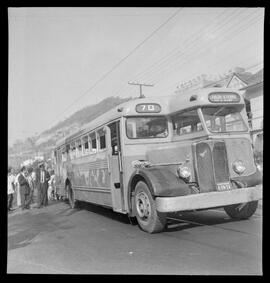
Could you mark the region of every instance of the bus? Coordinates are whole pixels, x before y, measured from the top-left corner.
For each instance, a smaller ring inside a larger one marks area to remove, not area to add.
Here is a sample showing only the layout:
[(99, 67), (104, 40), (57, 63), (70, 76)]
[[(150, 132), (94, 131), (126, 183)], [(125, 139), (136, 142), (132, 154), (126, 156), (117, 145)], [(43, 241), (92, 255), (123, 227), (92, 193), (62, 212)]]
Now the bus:
[(141, 229), (149, 233), (161, 232), (165, 227), (167, 213), (175, 212), (201, 210), (213, 208), (223, 208), (232, 219), (247, 219), (253, 215), (262, 196), (262, 180), (261, 173), (255, 165), (244, 100), (240, 92), (226, 88), (206, 88), (192, 91), (185, 94), (160, 97), (137, 98), (121, 104), (85, 125), (78, 131), (58, 141), (53, 152), (55, 162), (56, 184), (58, 190), (67, 197), (71, 208), (75, 208), (79, 201), (88, 202), (107, 207), (116, 212), (126, 214), (131, 219), (138, 223)]

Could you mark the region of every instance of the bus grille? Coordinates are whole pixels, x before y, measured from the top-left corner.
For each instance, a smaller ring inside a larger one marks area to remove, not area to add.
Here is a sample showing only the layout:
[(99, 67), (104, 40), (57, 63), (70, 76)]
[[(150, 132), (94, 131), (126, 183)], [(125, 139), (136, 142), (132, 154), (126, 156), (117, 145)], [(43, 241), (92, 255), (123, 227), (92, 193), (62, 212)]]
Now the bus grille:
[(216, 190), (216, 183), (229, 182), (229, 174), (227, 158), (225, 143), (219, 141), (217, 142), (208, 142), (210, 143), (202, 142), (196, 144), (195, 148), (196, 160), (196, 164), (195, 168), (196, 168), (197, 181), (201, 192), (207, 192)]
[(216, 142), (214, 145), (213, 150), (214, 170), (215, 177), (216, 183), (228, 182), (229, 180), (229, 173), (227, 156), (225, 143), (223, 142)]

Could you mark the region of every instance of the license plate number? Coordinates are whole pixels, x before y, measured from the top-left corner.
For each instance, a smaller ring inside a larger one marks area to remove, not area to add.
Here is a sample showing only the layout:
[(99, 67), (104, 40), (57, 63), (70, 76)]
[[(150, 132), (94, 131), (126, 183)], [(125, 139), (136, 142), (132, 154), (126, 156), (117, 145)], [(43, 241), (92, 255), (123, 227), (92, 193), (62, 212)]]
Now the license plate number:
[(226, 191), (231, 189), (230, 183), (220, 183), (218, 184), (217, 185), (217, 190), (220, 191)]

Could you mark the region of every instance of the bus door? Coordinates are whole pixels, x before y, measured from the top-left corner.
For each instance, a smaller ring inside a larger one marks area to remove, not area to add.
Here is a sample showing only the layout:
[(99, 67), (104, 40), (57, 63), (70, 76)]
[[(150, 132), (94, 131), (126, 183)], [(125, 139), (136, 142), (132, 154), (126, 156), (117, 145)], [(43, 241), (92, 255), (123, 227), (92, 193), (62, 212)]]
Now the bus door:
[(120, 139), (120, 121), (116, 121), (108, 125), (109, 129), (109, 140), (111, 144), (111, 150), (109, 150), (109, 169), (111, 177), (112, 200), (113, 208), (114, 211), (123, 212), (124, 208), (123, 185), (123, 176), (122, 159), (122, 155)]

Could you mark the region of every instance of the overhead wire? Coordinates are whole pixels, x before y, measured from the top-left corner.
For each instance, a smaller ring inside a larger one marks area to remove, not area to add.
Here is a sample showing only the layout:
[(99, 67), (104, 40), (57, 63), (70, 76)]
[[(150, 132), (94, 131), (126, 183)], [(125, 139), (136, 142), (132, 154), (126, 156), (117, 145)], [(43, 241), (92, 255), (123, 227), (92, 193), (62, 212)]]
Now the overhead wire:
[(164, 26), (178, 14), (183, 8), (179, 8), (175, 12), (153, 31), (142, 41), (125, 56), (110, 69), (106, 72), (90, 87), (86, 90), (70, 104), (54, 118), (53, 122), (50, 122), (50, 125), (55, 122), (55, 120), (61, 116), (63, 114), (72, 106), (76, 103), (83, 97), (89, 93), (92, 90), (102, 81), (106, 78), (116, 69), (133, 54), (147, 41), (153, 36)]
[[(164, 63), (167, 64), (168, 56), (169, 58), (169, 60), (173, 60), (175, 58), (170, 59), (170, 58), (173, 53), (177, 53), (173, 56), (177, 56), (179, 52), (179, 47), (176, 48), (174, 48), (170, 53), (163, 57), (159, 60), (150, 66), (150, 67), (154, 66), (156, 68)], [(197, 38), (197, 35), (201, 33), (202, 30), (207, 30), (211, 29), (211, 27), (205, 28), (205, 26), (203, 26), (203, 27), (191, 35), (185, 43), (186, 46), (188, 41), (189, 42), (191, 43), (194, 42), (194, 37)], [(219, 17), (226, 12), (226, 10), (222, 12), (215, 17), (214, 20)], [(231, 14), (230, 17), (226, 17), (225, 20), (226, 20), (225, 23), (230, 20)], [(139, 73), (140, 74), (146, 73), (144, 72), (146, 71), (150, 71), (148, 70), (152, 68), (147, 68), (147, 70), (143, 70), (145, 71)], [(140, 80), (140, 76), (139, 78), (137, 74), (137, 76), (135, 76), (135, 80)], [(154, 72), (152, 72), (152, 76), (154, 76)], [(149, 76), (147, 79), (148, 83), (149, 81)], [(238, 11), (233, 11), (238, 13), (240, 12)], [(224, 22), (222, 22), (221, 25), (224, 24)], [(197, 40), (198, 42), (198, 39)]]
[[(146, 69), (135, 75), (137, 81), (145, 72), (151, 70), (154, 65), (154, 70), (159, 66), (166, 64), (166, 68), (161, 70), (158, 67), (157, 71), (152, 71), (151, 76), (147, 78), (148, 82), (150, 79), (155, 84), (157, 80), (157, 74), (159, 74), (159, 77), (164, 75), (164, 70), (170, 69), (172, 71), (171, 67), (174, 66), (178, 66), (179, 61), (180, 57), (182, 57), (187, 54), (181, 54), (181, 56), (178, 56), (181, 49), (176, 48), (171, 50), (168, 54), (150, 66)], [(58, 118), (64, 113), (72, 106), (89, 92), (93, 89), (110, 74), (129, 57), (149, 39), (160, 29), (179, 13), (183, 8), (180, 8), (174, 13), (162, 24), (157, 28), (139, 44), (108, 71), (98, 80), (89, 88), (85, 91), (60, 113), (57, 117)], [(186, 49), (188, 46), (187, 42), (191, 45), (189, 51), (197, 48), (199, 43), (200, 37), (191, 38), (197, 33), (193, 33), (193, 35), (189, 37), (189, 40), (190, 41), (185, 42)], [(127, 88), (127, 84), (125, 83), (116, 91), (116, 95), (121, 95)], [(200, 55), (202, 52), (200, 51), (199, 53), (195, 52), (190, 54), (184, 58), (184, 62), (190, 61), (190, 55), (192, 59), (192, 57)], [(230, 19), (234, 17), (242, 11), (234, 11), (233, 15), (229, 16), (224, 19), (225, 23), (230, 22)], [(215, 26), (214, 30), (218, 30), (222, 31), (224, 27), (224, 22), (221, 22), (219, 17), (219, 19), (220, 24)], [(131, 90), (129, 87), (129, 93), (135, 92), (134, 88)], [(226, 10), (219, 14), (220, 16), (225, 14)], [(212, 29), (211, 26), (207, 29), (208, 33)], [(178, 64), (174, 61), (176, 55), (177, 57)], [(172, 66), (168, 62), (167, 60), (172, 61)], [(250, 22), (256, 18), (249, 19)], [(232, 31), (234, 32), (237, 31), (237, 28)], [(240, 18), (240, 23), (243, 18), (244, 17)], [(203, 27), (199, 30), (202, 31)], [(183, 64), (183, 61), (179, 62)], [(216, 15), (215, 19), (218, 18)], [(227, 31), (230, 30), (231, 26)]]
[[(136, 74), (135, 76), (136, 78), (152, 69), (152, 67), (160, 66), (160, 64), (166, 63), (167, 59), (170, 59), (178, 55), (179, 51), (181, 51), (183, 43), (186, 45), (191, 43), (194, 42), (194, 38), (203, 31), (208, 30), (206, 29), (210, 27), (205, 28), (205, 26), (203, 26), (197, 31), (190, 35), (188, 39), (184, 39), (184, 42), (182, 42), (181, 43), (180, 49), (179, 46), (170, 51), (167, 55), (163, 57), (156, 62), (151, 65), (146, 69), (141, 72)], [(216, 16), (213, 20), (214, 21), (228, 11), (225, 10)], [(240, 11), (235, 11), (238, 12)], [(206, 25), (207, 27), (207, 24)]]
[[(214, 27), (214, 30), (211, 26), (205, 30), (209, 33), (211, 32), (215, 32), (220, 31), (227, 32), (233, 27), (235, 23), (233, 22), (229, 29), (225, 30), (224, 31), (225, 24), (229, 22), (230, 23), (232, 19), (232, 17), (235, 17), (239, 12), (243, 12), (243, 11), (234, 11), (234, 14), (229, 13), (231, 14), (229, 16), (225, 16), (225, 20), (224, 18), (222, 22), (219, 17), (219, 21), (220, 23), (219, 25)], [(152, 66), (156, 65), (159, 66), (158, 71), (156, 72), (152, 71), (151, 75), (147, 77), (145, 77), (145, 80), (154, 84), (156, 83), (154, 80), (158, 72), (164, 77), (164, 68), (162, 69), (160, 68), (161, 64), (166, 64), (168, 68), (166, 69), (171, 68), (168, 61), (167, 55), (157, 62), (160, 64), (153, 63)], [(188, 46), (188, 44), (186, 44), (186, 48), (190, 47), (189, 48), (189, 51), (198, 48), (198, 44), (199, 43), (200, 38), (199, 36), (196, 37), (196, 40), (191, 41)], [(245, 13), (242, 17), (238, 17), (238, 22), (242, 23), (242, 20), (246, 18), (252, 14), (252, 11), (251, 13), (247, 15), (244, 10), (244, 12)], [(179, 58), (184, 56), (185, 55), (184, 60), (184, 61), (188, 61), (191, 54), (190, 53), (187, 57), (187, 54), (181, 54), (182, 55), (177, 57), (179, 62)], [(178, 52), (179, 54), (179, 50), (176, 50), (176, 56)], [(136, 81), (137, 80), (141, 77), (136, 77)], [(223, 12), (218, 15), (224, 14), (224, 10)], [(190, 37), (190, 38), (194, 37), (194, 34)], [(169, 57), (169, 60), (173, 60), (175, 58), (171, 59)], [(177, 65), (174, 61), (174, 65), (176, 65), (177, 67)], [(210, 48), (206, 45), (207, 47), (205, 48)], [(194, 42), (197, 42), (197, 43), (194, 44)], [(190, 43), (193, 43), (191, 46)], [(196, 52), (193, 54), (196, 55)], [(172, 54), (171, 52), (170, 55)], [(164, 60), (165, 57), (165, 62)]]
[[(189, 59), (194, 58), (194, 54), (196, 56), (200, 55), (204, 52), (208, 50), (211, 46), (206, 42), (206, 43), (200, 45), (200, 49), (198, 52), (196, 47), (194, 53), (190, 52), (194, 50), (194, 48), (190, 47), (186, 53), (181, 55), (173, 62), (171, 64), (167, 63), (167, 66), (163, 68), (158, 70), (159, 73), (165, 73), (165, 70), (168, 69), (172, 70), (173, 65), (174, 66), (178, 66), (180, 57), (181, 59), (182, 57), (185, 62), (191, 60)], [(244, 27), (244, 28), (241, 26), (234, 29), (233, 28), (233, 33), (227, 31), (230, 31), (232, 27), (226, 30), (223, 30), (223, 32), (222, 36), (217, 36), (215, 40), (212, 44), (212, 47), (217, 45), (222, 41), (223, 41), (228, 38), (228, 36), (231, 38), (238, 34), (244, 30), (249, 28), (248, 26)], [(252, 24), (261, 19), (260, 19), (254, 17), (246, 22), (247, 25), (252, 23)], [(157, 74), (156, 73), (151, 74), (150, 78)], [(181, 64), (183, 61), (180, 62)]]
[[(205, 46), (205, 47), (200, 49), (202, 50), (198, 53), (189, 54), (185, 56), (184, 61), (181, 61), (181, 67), (182, 67), (191, 61), (192, 57), (194, 60), (194, 54), (196, 58), (197, 57), (199, 56), (197, 55), (201, 55), (208, 51), (209, 47), (210, 46)], [(238, 34), (238, 33), (242, 31), (238, 30), (236, 33), (232, 34), (228, 34), (231, 38)], [(167, 76), (164, 75), (165, 71), (163, 70), (164, 73), (162, 73), (158, 76), (163, 78)], [(222, 38), (220, 38), (219, 40), (215, 42), (215, 45), (220, 44), (218, 43), (224, 39)], [(170, 70), (171, 73), (173, 70), (171, 65)], [(173, 64), (177, 67), (180, 65), (178, 64)], [(149, 79), (149, 77), (147, 78), (148, 80), (151, 79), (151, 75)], [(157, 74), (155, 74), (157, 80)], [(254, 21), (253, 22), (254, 24)]]

